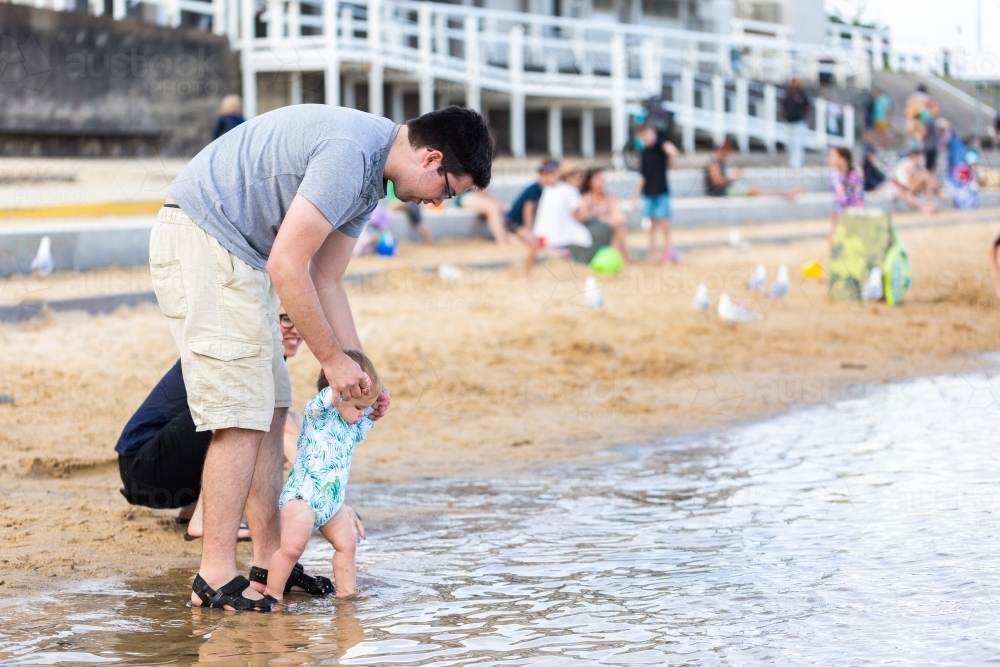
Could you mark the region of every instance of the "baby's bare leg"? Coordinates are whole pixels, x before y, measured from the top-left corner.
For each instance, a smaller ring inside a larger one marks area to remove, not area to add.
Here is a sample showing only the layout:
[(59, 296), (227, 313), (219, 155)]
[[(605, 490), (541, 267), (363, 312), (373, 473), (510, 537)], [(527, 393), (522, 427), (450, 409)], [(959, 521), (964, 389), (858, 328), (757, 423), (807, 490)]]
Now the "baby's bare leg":
[(281, 526), (281, 536), (280, 547), (271, 558), (269, 566), (267, 587), (265, 593), (279, 600), (283, 597), (285, 585), (292, 570), (304, 551), (314, 526), (315, 514), (307, 502), (300, 499), (289, 501), (281, 510), (280, 518)]
[(356, 593), (356, 562), (355, 558), (358, 534), (354, 519), (350, 511), (346, 507), (343, 507), (324, 525), (320, 529), (321, 534), (331, 543), (335, 550), (333, 561), (333, 570), (337, 597), (346, 597)]

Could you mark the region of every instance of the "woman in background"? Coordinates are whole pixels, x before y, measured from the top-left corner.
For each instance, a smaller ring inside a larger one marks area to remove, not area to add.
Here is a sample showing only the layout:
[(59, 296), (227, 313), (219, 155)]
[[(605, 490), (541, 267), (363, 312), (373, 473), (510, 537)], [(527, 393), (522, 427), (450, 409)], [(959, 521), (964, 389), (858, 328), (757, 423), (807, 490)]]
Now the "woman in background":
[(626, 242), (626, 217), (622, 209), (619, 198), (613, 194), (608, 193), (606, 187), (606, 175), (604, 167), (597, 166), (587, 170), (580, 188), (581, 193), (588, 208), (591, 220), (596, 220), (608, 226), (611, 231), (611, 245), (619, 252), (626, 261), (631, 261)]

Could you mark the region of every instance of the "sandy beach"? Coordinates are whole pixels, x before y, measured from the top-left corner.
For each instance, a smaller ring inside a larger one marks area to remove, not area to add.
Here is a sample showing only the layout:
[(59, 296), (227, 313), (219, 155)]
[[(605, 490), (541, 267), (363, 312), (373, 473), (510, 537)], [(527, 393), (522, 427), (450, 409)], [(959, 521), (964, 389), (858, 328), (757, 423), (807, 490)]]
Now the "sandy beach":
[[(349, 289), (361, 339), (392, 391), (393, 407), (355, 454), (352, 480), (391, 482), (429, 477), (502, 476), (551, 462), (606, 456), (611, 445), (649, 441), (784, 410), (789, 405), (833, 401), (864, 395), (868, 385), (975, 366), (973, 354), (1000, 348), (1000, 313), (987, 258), (1000, 218), (994, 210), (963, 214), (951, 212), (934, 217), (896, 216), (901, 238), (912, 256), (914, 287), (903, 307), (827, 301), (825, 283), (802, 279), (798, 266), (825, 257), (828, 220), (744, 228), (750, 249), (711, 246), (725, 238), (727, 229), (680, 230), (675, 242), (694, 246), (679, 267), (636, 262), (615, 278), (601, 278), (605, 308), (586, 308), (581, 290), (588, 270), (551, 258), (526, 282), (518, 265), (496, 268), (495, 263), (520, 259), (520, 249), (473, 241), (451, 242), (432, 248), (403, 246), (397, 259), (361, 258), (350, 269), (367, 276)], [(174, 567), (196, 568), (200, 545), (184, 542), (172, 514), (130, 506), (121, 498), (114, 444), (123, 425), (178, 353), (155, 304), (98, 316), (62, 312), (24, 323), (0, 325), (0, 393), (13, 393), (15, 404), (0, 404), (0, 541), (0, 578), (6, 598), (58, 586), (68, 578), (143, 577)], [(2, 303), (148, 289), (148, 273), (142, 268), (0, 281)], [(706, 282), (714, 301), (722, 291), (766, 314), (765, 321), (734, 327), (690, 308), (696, 284)], [(788, 299), (772, 302), (746, 290), (745, 282), (756, 264), (765, 264), (772, 277), (781, 263), (791, 267), (792, 291)], [(299, 408), (311, 396), (318, 364), (306, 348), (289, 363)], [(466, 263), (474, 260), (495, 268), (467, 268), (459, 280), (445, 284), (431, 269), (442, 262)], [(814, 235), (803, 240), (757, 241), (797, 235)], [(391, 517), (365, 516), (374, 528)]]

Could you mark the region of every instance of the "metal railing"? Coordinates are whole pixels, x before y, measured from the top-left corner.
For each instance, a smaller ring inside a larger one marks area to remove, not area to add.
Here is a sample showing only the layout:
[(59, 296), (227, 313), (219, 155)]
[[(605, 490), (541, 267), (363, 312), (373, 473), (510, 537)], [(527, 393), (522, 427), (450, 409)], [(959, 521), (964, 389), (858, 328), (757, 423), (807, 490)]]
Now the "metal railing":
[[(870, 63), (858, 43), (814, 45), (791, 42), (786, 31), (777, 36), (761, 35), (762, 27), (743, 21), (737, 33), (721, 34), (533, 14), (410, 0), (367, 0), (349, 3), (331, 0), (148, 0), (166, 25), (181, 25), (184, 12), (210, 17), (213, 32), (226, 35), (240, 51), (245, 114), (257, 113), (257, 74), (267, 72), (323, 72), (327, 103), (341, 104), (341, 69), (346, 66), (368, 78), (368, 111), (384, 115), (383, 87), (386, 82), (417, 88), (421, 114), (435, 108), (435, 90), (441, 82), (451, 82), (451, 90), (462, 90), (466, 106), (482, 109), (484, 90), (494, 106), (510, 104), (510, 148), (516, 156), (525, 151), (525, 111), (528, 106), (549, 108), (550, 122), (559, 122), (563, 108), (581, 113), (582, 134), (593, 133), (594, 110), (609, 110), (613, 147), (624, 146), (628, 133), (629, 112), (640, 100), (667, 93), (682, 130), (684, 150), (693, 150), (697, 133), (716, 139), (733, 135), (744, 149), (755, 139), (771, 150), (786, 137), (777, 112), (777, 87), (794, 75), (817, 82), (821, 77), (846, 85), (867, 86)], [(839, 133), (827, 133), (824, 113), (815, 136), (817, 144), (853, 143), (853, 120)], [(128, 16), (127, 0), (114, 0), (114, 18)], [(297, 88), (293, 76), (289, 104), (301, 100), (301, 79)], [(759, 103), (751, 105), (750, 84), (764, 88)], [(104, 0), (89, 0), (91, 13), (103, 13)], [(52, 9), (67, 9), (67, 0), (35, 0), (52, 3)], [(581, 140), (592, 152), (593, 136)], [(262, 26), (266, 36), (256, 37)], [(854, 116), (849, 107), (843, 117)]]

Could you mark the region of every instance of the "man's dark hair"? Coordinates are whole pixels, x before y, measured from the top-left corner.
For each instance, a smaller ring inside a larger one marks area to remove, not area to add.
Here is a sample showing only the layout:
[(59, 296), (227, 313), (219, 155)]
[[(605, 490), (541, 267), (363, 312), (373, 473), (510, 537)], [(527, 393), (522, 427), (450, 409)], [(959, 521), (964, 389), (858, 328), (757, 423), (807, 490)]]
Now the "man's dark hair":
[(926, 93), (929, 91), (928, 90), (926, 85), (921, 83), (917, 87), (917, 91), (922, 93)]
[(441, 151), (444, 156), (444, 165), (448, 173), (458, 176), (469, 175), (477, 189), (485, 189), (491, 181), (491, 172), (495, 151), (495, 143), (482, 116), (474, 110), (455, 106), (451, 106), (425, 114), (406, 122), (409, 144), (413, 149), (428, 148)]

